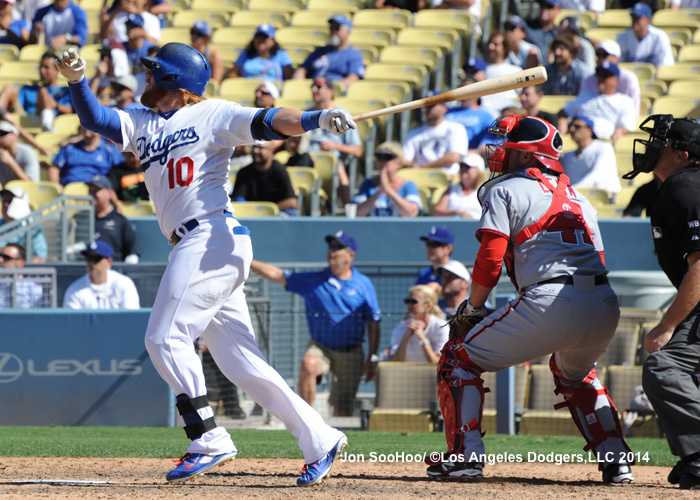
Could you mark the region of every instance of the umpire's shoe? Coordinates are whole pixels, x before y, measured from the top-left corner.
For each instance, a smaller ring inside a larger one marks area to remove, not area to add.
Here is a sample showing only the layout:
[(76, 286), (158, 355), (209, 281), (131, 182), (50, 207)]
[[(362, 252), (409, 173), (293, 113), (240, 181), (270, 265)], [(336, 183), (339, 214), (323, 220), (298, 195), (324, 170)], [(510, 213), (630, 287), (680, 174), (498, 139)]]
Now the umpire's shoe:
[(301, 476), (297, 479), (296, 486), (319, 486), (323, 484), (329, 476), (335, 460), (341, 454), (348, 444), (347, 438), (344, 434), (327, 455), (322, 459), (316, 462), (309, 464), (304, 464)]
[(611, 464), (604, 467), (603, 472), (603, 482), (607, 484), (626, 484), (634, 482), (634, 477), (628, 464), (621, 463), (623, 464)]
[(167, 481), (174, 484), (183, 483), (195, 477), (203, 474), (216, 466), (222, 465), (226, 462), (235, 458), (237, 451), (215, 455), (210, 455), (194, 453), (187, 453), (180, 459), (175, 462), (178, 464), (176, 468), (169, 472), (166, 476)]
[(466, 480), (479, 479), (483, 477), (483, 470), (484, 464), (480, 462), (456, 462), (446, 461), (442, 463), (433, 465), (427, 468), (427, 475), (432, 479), (443, 481), (446, 480)]
[(668, 481), (674, 484), (679, 484), (680, 489), (700, 490), (700, 453), (684, 458), (678, 462), (669, 475)]

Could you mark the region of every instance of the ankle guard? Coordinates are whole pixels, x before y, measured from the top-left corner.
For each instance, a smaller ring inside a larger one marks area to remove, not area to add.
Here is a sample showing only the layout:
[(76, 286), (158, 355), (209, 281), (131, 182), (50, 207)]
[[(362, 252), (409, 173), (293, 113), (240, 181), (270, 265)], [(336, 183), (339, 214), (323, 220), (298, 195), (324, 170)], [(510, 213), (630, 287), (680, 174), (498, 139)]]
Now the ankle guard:
[(176, 406), (185, 423), (184, 429), (188, 438), (192, 440), (197, 439), (210, 430), (217, 428), (213, 416), (203, 420), (197, 410), (205, 408), (210, 408), (206, 395), (201, 396), (191, 399), (185, 394), (179, 394), (176, 399)]

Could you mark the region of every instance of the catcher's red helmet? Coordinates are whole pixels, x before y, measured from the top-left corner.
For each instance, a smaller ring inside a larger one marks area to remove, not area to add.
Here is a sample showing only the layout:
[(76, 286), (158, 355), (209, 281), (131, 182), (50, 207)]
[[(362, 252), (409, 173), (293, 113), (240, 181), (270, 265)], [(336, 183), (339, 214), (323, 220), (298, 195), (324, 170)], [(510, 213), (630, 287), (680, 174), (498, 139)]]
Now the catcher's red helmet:
[(512, 149), (532, 152), (537, 159), (546, 167), (559, 172), (564, 172), (558, 160), (563, 148), (563, 141), (557, 129), (549, 123), (539, 118), (531, 116), (521, 116), (513, 114), (501, 117), (492, 124), (488, 131), (497, 136), (498, 140), (497, 144), (488, 144), (489, 154), (487, 161), (491, 171), (498, 173), (503, 172), (503, 166), (506, 161), (508, 149)]

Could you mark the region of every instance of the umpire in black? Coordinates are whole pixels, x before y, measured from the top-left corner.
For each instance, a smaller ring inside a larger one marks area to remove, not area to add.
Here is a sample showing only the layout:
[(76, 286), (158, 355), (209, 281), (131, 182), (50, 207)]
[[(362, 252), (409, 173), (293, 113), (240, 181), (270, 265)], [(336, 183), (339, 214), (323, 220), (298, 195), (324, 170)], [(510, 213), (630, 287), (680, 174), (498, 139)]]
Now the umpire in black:
[(677, 290), (677, 295), (657, 326), (648, 333), (643, 346), (650, 354), (643, 367), (643, 387), (661, 423), (672, 453), (681, 458), (669, 475), (668, 480), (682, 489), (700, 489), (700, 389), (698, 381), (700, 370), (700, 340), (698, 334), (700, 326), (700, 125), (689, 119), (676, 119), (669, 115), (652, 115), (639, 127), (650, 134), (649, 140), (636, 140), (633, 161), (634, 170), (622, 177), (631, 179), (639, 172), (653, 172), (660, 186), (652, 206), (650, 214), (654, 244), (660, 266)]

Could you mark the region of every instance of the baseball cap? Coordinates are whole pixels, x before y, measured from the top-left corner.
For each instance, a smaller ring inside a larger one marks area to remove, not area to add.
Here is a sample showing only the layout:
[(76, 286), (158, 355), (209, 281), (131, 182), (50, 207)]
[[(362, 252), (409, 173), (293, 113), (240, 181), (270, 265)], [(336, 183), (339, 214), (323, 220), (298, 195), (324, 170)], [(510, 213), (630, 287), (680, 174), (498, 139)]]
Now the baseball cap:
[(274, 99), (278, 99), (280, 96), (280, 91), (276, 84), (269, 80), (264, 80), (257, 88), (263, 87)]
[(128, 73), (116, 78), (111, 79), (110, 82), (113, 85), (119, 85), (128, 89), (136, 93), (138, 90), (138, 82), (135, 76), (129, 73)]
[(18, 134), (18, 130), (15, 125), (10, 122), (6, 120), (0, 120), (0, 131), (8, 133), (11, 133)]
[(400, 163), (404, 164), (404, 155), (402, 146), (399, 143), (392, 141), (388, 142), (385, 142), (379, 145), (374, 152), (375, 156), (390, 155), (398, 159)]
[(507, 30), (513, 27), (518, 27), (524, 30), (526, 29), (526, 25), (523, 19), (517, 15), (513, 15), (508, 17), (503, 27)]
[(481, 171), (486, 169), (485, 162), (482, 156), (476, 153), (470, 153), (463, 156), (459, 163), (460, 163), (460, 167), (464, 166), (468, 168), (476, 168)]
[(127, 29), (135, 27), (144, 27), (145, 23), (143, 17), (139, 14), (134, 13), (130, 13), (127, 18), (125, 24)]
[(0, 191), (0, 195), (3, 195), (7, 193), (11, 194), (14, 198), (19, 198), (29, 203), (29, 196), (21, 187), (17, 186), (13, 186), (11, 187), (5, 187)]
[(620, 46), (617, 42), (610, 40), (602, 40), (597, 47), (596, 52), (600, 51), (604, 51), (607, 55), (611, 55), (620, 58), (621, 56), (621, 50)]
[(614, 76), (619, 77), (620, 75), (620, 71), (618, 65), (614, 63), (608, 61), (604, 61), (603, 63), (597, 66), (596, 71), (596, 76), (601, 76), (606, 78), (610, 76)]
[(639, 2), (634, 5), (632, 9), (629, 10), (630, 15), (639, 18), (643, 17), (647, 17), (652, 18), (653, 14), (651, 7), (645, 3)]
[(105, 188), (112, 189), (112, 184), (109, 179), (101, 175), (94, 175), (88, 182), (88, 184), (92, 184), (101, 189)]
[(593, 121), (588, 117), (583, 115), (577, 115), (573, 117), (572, 122), (575, 120), (579, 120), (583, 121), (592, 132), (594, 140), (597, 137), (595, 133)]
[(107, 243), (103, 241), (99, 240), (93, 240), (90, 244), (85, 250), (81, 251), (81, 255), (85, 256), (91, 253), (93, 253), (105, 258), (112, 258), (113, 254), (113, 250), (111, 246)]
[(461, 262), (455, 260), (451, 260), (444, 265), (437, 268), (437, 273), (441, 277), (444, 270), (448, 271), (462, 279), (469, 281), (470, 279), (470, 274), (468, 270)]
[(347, 28), (352, 28), (352, 22), (346, 16), (342, 15), (333, 15), (335, 16), (331, 16), (328, 20), (329, 23), (336, 23), (340, 25), (345, 25), (349, 27)]
[(340, 230), (334, 235), (327, 235), (324, 240), (329, 243), (336, 241), (345, 247), (349, 248), (355, 252), (357, 252), (357, 248), (358, 248), (356, 239), (349, 233)]
[(317, 77), (313, 79), (313, 84), (320, 87), (322, 86), (326, 86), (330, 88), (333, 88), (333, 83), (328, 80), (324, 77)]
[(276, 28), (271, 25), (267, 23), (262, 23), (256, 30), (255, 35), (260, 34), (262, 34), (270, 38), (274, 38), (276, 33)]
[(466, 69), (471, 70), (474, 72), (483, 71), (486, 69), (487, 65), (486, 61), (480, 57), (472, 57), (468, 59), (466, 66), (465, 64)]
[(422, 241), (435, 241), (439, 243), (446, 244), (454, 244), (454, 233), (450, 229), (445, 226), (432, 226), (428, 235), (419, 237)]
[(578, 17), (572, 16), (568, 16), (563, 18), (558, 27), (562, 30), (566, 30), (576, 34), (577, 35), (581, 35), (583, 32), (583, 28), (581, 22)]
[(206, 22), (202, 20), (196, 20), (191, 29), (191, 33), (194, 33), (209, 37), (212, 37), (213, 30), (211, 26)]
[(7, 209), (7, 216), (14, 220), (19, 220), (24, 218), (30, 215), (31, 211), (29, 201), (20, 197), (15, 196), (10, 202)]
[(689, 152), (692, 157), (696, 158), (700, 156), (700, 140), (697, 131), (700, 126), (695, 120), (687, 118), (682, 118), (678, 119), (674, 119), (667, 134), (667, 138), (680, 143), (675, 144), (673, 147)]

